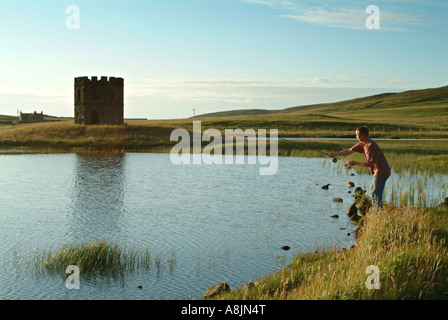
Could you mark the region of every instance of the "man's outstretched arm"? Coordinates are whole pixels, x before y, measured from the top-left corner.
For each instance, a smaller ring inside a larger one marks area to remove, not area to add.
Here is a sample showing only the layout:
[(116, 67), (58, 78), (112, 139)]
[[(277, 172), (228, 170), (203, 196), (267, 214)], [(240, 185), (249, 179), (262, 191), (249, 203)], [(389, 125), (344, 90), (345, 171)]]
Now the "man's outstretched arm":
[(332, 158), (338, 156), (344, 156), (353, 154), (355, 151), (349, 149), (345, 149), (347, 150), (343, 150), (338, 152), (331, 152), (327, 153), (327, 157), (328, 156)]

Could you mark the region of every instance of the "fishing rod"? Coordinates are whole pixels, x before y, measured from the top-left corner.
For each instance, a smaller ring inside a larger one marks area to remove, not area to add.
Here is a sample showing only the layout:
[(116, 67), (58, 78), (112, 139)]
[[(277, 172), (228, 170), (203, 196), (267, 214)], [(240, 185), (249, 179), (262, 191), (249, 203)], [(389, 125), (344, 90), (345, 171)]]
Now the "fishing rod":
[[(284, 138), (278, 138), (278, 139), (282, 140), (299, 145), (304, 148), (313, 150), (320, 153), (327, 155), (328, 154), (320, 150), (307, 146), (296, 141), (288, 140)], [(334, 156), (332, 160), (335, 164), (338, 160), (341, 160), (341, 158), (335, 157)]]

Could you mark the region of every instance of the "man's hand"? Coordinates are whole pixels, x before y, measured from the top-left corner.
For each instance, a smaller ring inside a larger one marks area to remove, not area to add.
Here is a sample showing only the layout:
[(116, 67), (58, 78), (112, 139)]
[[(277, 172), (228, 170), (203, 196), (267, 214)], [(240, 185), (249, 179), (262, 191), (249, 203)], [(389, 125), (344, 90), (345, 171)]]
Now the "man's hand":
[(355, 165), (358, 165), (358, 162), (356, 161), (349, 161), (347, 164), (347, 165), (349, 168)]

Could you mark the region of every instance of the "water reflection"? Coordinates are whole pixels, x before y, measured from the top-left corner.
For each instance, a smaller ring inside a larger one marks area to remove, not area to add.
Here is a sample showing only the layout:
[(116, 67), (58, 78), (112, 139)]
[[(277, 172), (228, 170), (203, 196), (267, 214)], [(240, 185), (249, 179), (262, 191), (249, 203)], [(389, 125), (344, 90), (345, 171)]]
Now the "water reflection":
[[(259, 277), (281, 269), (296, 253), (331, 248), (340, 240), (347, 249), (353, 242), (352, 231), (356, 228), (344, 213), (353, 201), (347, 182), (352, 181), (367, 191), (372, 179), (370, 174), (353, 175), (329, 159), (313, 158), (279, 157), (279, 170), (275, 176), (260, 176), (257, 166), (172, 165), (169, 154), (128, 153), (124, 155), (81, 154), (25, 155), (0, 155), (0, 185), (3, 191), (0, 212), (0, 258), (2, 268), (0, 274), (0, 298), (10, 299), (170, 299), (201, 298), (207, 288), (216, 283), (226, 281), (235, 288)], [(152, 254), (152, 270), (126, 274), (126, 285), (103, 285), (102, 281), (82, 281), (80, 290), (67, 290), (64, 282), (58, 277), (37, 277), (18, 270), (17, 263), (10, 258), (17, 257), (24, 266), (36, 248), (40, 252), (67, 244), (105, 238), (128, 248), (148, 247)], [(420, 179), (422, 194), (437, 198), (437, 204), (446, 197), (448, 181), (447, 175), (436, 177), (392, 174), (385, 197), (388, 204), (394, 187), (397, 201), (401, 201), (401, 193), (410, 193), (414, 188), (416, 198), (420, 190), (415, 179)], [(172, 274), (170, 264), (171, 252), (175, 252), (175, 268)], [(160, 258), (161, 271), (159, 276), (155, 258)], [(334, 197), (343, 198), (343, 204), (332, 201)], [(292, 250), (282, 251), (282, 245), (289, 245)], [(331, 184), (328, 190), (320, 189), (324, 184)], [(331, 218), (338, 213), (339, 219)]]
[(126, 154), (88, 154), (78, 153), (76, 156), (75, 175), (71, 190), (70, 218), (69, 237), (76, 241), (87, 241), (93, 239), (109, 239), (120, 233), (120, 225), (119, 221), (124, 213), (125, 167)]

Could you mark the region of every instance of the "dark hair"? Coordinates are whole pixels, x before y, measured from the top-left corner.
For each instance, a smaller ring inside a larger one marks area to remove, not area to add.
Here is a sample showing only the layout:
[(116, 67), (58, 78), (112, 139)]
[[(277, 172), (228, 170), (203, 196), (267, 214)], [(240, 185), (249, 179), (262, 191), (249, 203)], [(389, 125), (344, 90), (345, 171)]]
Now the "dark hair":
[(369, 137), (369, 131), (367, 127), (366, 126), (362, 126), (356, 129), (358, 130), (355, 131), (359, 132), (359, 134), (366, 136), (364, 137)]

